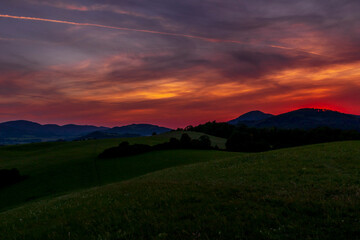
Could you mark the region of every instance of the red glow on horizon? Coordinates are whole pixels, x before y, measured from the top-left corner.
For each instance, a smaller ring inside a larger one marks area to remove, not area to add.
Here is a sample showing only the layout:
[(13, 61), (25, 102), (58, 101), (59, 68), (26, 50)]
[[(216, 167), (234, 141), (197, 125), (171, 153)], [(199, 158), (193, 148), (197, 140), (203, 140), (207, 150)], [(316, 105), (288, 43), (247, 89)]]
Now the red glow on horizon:
[(314, 102), (312, 103), (308, 103), (301, 105), (297, 107), (291, 108), (290, 111), (294, 111), (299, 109), (308, 108), (326, 110), (336, 111), (338, 112), (350, 114), (355, 114), (351, 112), (346, 108), (345, 107), (334, 104), (322, 102)]
[[(284, 11), (289, 10), (289, 17), (283, 17), (282, 11), (274, 11), (270, 5), (261, 10), (271, 19), (264, 25), (263, 19), (259, 19), (258, 2), (249, 1), (249, 22), (235, 17), (232, 22), (226, 20), (239, 5), (234, 1), (223, 1), (224, 6), (218, 15), (202, 19), (203, 24), (197, 24), (199, 3), (188, 3), (193, 10), (191, 16), (177, 10), (175, 5), (164, 1), (163, 12), (155, 11), (149, 2), (140, 7), (119, 0), (99, 4), (71, 1), (49, 1), (31, 0), (24, 4), (30, 10), (25, 15), (23, 10), (0, 13), (0, 20), (4, 26), (0, 38), (0, 48), (2, 52), (0, 75), (0, 122), (21, 119), (43, 123), (72, 124), (86, 124), (111, 127), (139, 123), (148, 123), (173, 128), (196, 125), (210, 121), (226, 122), (248, 112), (257, 110), (276, 115), (305, 108), (324, 109), (345, 113), (360, 115), (360, 46), (357, 38), (358, 28), (343, 22), (344, 27), (329, 28), (326, 20), (334, 16), (323, 16), (325, 21), (307, 21), (305, 17), (298, 17), (305, 10), (284, 1)], [(20, 4), (4, 0), (5, 10), (15, 8)], [(201, 9), (212, 12), (219, 6), (210, 4)], [(229, 27), (219, 29), (219, 17), (224, 20)], [(356, 12), (341, 10), (345, 16), (356, 16)], [(196, 23), (189, 29), (188, 22)], [(309, 8), (309, 17), (313, 14)], [(170, 18), (175, 12), (179, 14)]]

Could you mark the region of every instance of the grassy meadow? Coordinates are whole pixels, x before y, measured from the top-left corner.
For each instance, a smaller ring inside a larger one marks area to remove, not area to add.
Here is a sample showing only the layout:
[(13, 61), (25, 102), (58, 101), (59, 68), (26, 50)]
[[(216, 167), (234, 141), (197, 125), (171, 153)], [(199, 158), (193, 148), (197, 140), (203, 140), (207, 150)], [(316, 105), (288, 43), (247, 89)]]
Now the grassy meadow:
[[(360, 141), (329, 143), (250, 154), (215, 151), (187, 150), (159, 151), (131, 157), (107, 160), (96, 160), (96, 155), (106, 148), (117, 145), (120, 139), (106, 140), (33, 144), (5, 147), (0, 147), (0, 168), (18, 168), (22, 174), (26, 174), (30, 176), (27, 180), (12, 186), (0, 190), (0, 239), (115, 239), (360, 239)], [(129, 139), (129, 142), (155, 144), (166, 141), (173, 132), (164, 135)], [(215, 138), (219, 145), (226, 140)]]
[[(179, 165), (212, 160), (233, 154), (223, 152), (211, 151), (205, 152), (196, 150), (167, 152), (165, 151), (118, 159), (102, 160), (97, 159), (97, 155), (105, 149), (111, 147), (116, 146), (123, 141), (128, 141), (131, 143), (140, 143), (152, 145), (168, 141), (170, 137), (180, 138), (183, 132), (170, 132), (157, 136), (122, 139), (112, 139), (70, 142), (59, 142), (41, 143), (0, 147), (0, 168), (6, 169), (15, 168), (19, 169), (21, 174), (30, 176), (27, 180), (0, 190), (0, 212), (8, 208), (44, 197), (62, 194), (76, 190), (102, 185), (113, 182), (128, 179), (161, 169)], [(225, 147), (225, 139), (211, 137), (212, 142), (221, 147)], [(189, 135), (195, 139), (205, 134), (190, 132)]]

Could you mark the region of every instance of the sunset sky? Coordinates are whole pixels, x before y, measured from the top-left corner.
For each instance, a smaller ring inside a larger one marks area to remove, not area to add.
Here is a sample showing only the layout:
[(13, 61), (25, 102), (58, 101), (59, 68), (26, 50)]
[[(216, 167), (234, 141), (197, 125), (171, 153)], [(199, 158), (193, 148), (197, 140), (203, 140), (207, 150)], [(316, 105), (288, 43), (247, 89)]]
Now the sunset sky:
[(65, 124), (69, 123), (117, 126), (133, 123), (151, 123), (174, 128), (201, 123), (211, 120), (228, 121), (248, 111), (257, 110), (276, 114), (304, 107), (327, 108), (360, 115), (360, 0), (253, 0), (249, 1), (233, 0), (82, 0), (10, 0), (0, 2), (0, 121), (23, 119), (44, 123)]

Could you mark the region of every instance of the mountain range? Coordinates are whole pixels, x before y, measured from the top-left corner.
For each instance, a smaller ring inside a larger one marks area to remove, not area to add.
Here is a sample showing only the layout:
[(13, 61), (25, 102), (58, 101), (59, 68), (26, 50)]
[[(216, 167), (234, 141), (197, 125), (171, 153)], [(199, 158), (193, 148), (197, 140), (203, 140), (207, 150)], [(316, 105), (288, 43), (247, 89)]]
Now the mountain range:
[(92, 132), (86, 135), (79, 138), (79, 140), (96, 139), (118, 138), (127, 138), (131, 137), (148, 136), (155, 134), (159, 134), (171, 131), (172, 129), (167, 128), (149, 124), (132, 124), (127, 126), (117, 127), (111, 128), (100, 131)]
[[(50, 124), (42, 125), (38, 123), (22, 120), (0, 123), (0, 145), (50, 141), (63, 140), (82, 140), (93, 139), (116, 138), (126, 137), (149, 136), (155, 133), (159, 134), (171, 131), (172, 129), (149, 124), (133, 124), (125, 126), (109, 128), (107, 127), (100, 127), (88, 125), (76, 125), (72, 124), (61, 126), (54, 124)], [(257, 111), (252, 111), (244, 114), (239, 117), (228, 122), (229, 124), (236, 125), (243, 124), (250, 127), (263, 128), (274, 127), (288, 129), (308, 129), (325, 126), (333, 128), (349, 130), (356, 130), (360, 131), (360, 116), (356, 115), (348, 114), (330, 110), (305, 108), (277, 115), (274, 115)]]
[(320, 127), (327, 127), (339, 129), (350, 130), (360, 130), (360, 116), (357, 115), (347, 114), (331, 110), (321, 109), (304, 108), (289, 112), (278, 115), (267, 114), (260, 111), (255, 111), (249, 112), (235, 119), (227, 122), (234, 125), (242, 124), (246, 125), (250, 127), (263, 128), (274, 127), (288, 129), (310, 129)]
[(61, 126), (54, 124), (49, 124), (43, 125), (34, 122), (22, 120), (15, 121), (0, 123), (0, 145), (11, 144), (17, 144), (37, 142), (63, 140), (73, 140), (90, 139), (113, 138), (125, 137), (148, 136), (154, 133), (163, 133), (173, 130), (171, 129), (149, 124), (134, 124), (126, 126), (110, 128), (87, 125), (76, 125), (72, 124)]

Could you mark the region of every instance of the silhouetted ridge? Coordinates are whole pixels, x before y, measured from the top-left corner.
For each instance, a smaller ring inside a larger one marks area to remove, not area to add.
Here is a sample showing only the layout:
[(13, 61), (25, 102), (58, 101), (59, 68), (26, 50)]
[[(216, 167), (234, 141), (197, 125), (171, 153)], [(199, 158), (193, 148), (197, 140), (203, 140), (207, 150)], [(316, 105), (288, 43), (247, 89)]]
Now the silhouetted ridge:
[(142, 136), (150, 136), (154, 133), (159, 134), (171, 131), (172, 129), (150, 124), (133, 124), (129, 125), (120, 127), (116, 127), (109, 129), (103, 132), (117, 134), (136, 134)]
[(88, 125), (81, 125), (69, 124), (62, 126), (54, 124), (47, 124), (43, 125), (34, 122), (23, 120), (18, 120), (16, 121), (12, 121), (0, 123), (0, 145), (5, 144), (16, 144), (40, 142), (45, 141), (68, 140), (102, 139), (109, 138), (138, 137), (136, 136), (149, 136), (153, 134), (160, 134), (173, 130), (171, 129), (149, 124), (133, 124), (126, 126), (110, 128), (104, 127), (99, 127)]
[(236, 119), (232, 120), (227, 123), (235, 125), (243, 124), (251, 127), (262, 128), (266, 128), (273, 127), (285, 129), (311, 129), (319, 127), (327, 127), (346, 130), (360, 130), (360, 116), (342, 113), (340, 112), (324, 109), (305, 108), (277, 115), (266, 114), (259, 111), (255, 111), (247, 113), (243, 115)]
[(137, 137), (141, 136), (137, 134), (126, 133), (122, 134), (110, 133), (100, 131), (96, 131), (81, 137), (75, 140), (84, 140), (99, 139), (103, 139), (120, 138), (125, 138)]
[(261, 128), (264, 127), (273, 127), (289, 129), (293, 129), (297, 128), (302, 129), (310, 129), (320, 127), (327, 127), (339, 129), (345, 129), (360, 130), (360, 120), (359, 116), (348, 114), (341, 113), (336, 111), (321, 109), (304, 108), (272, 117), (256, 123), (253, 126)]
[(12, 121), (0, 123), (0, 144), (11, 144), (26, 143), (46, 141), (54, 141), (60, 139), (66, 139), (70, 140), (80, 136), (86, 134), (96, 131), (101, 131), (109, 128), (103, 127), (99, 127), (88, 125), (76, 125), (72, 124), (61, 126), (54, 124), (49, 124), (43, 125), (34, 122), (22, 120), (18, 120), (16, 121)]
[(236, 125), (238, 124), (245, 123), (245, 124), (250, 122), (250, 123), (264, 120), (274, 116), (274, 115), (261, 112), (262, 111), (255, 110), (257, 111), (252, 111), (244, 114), (239, 117), (228, 122), (230, 124)]

